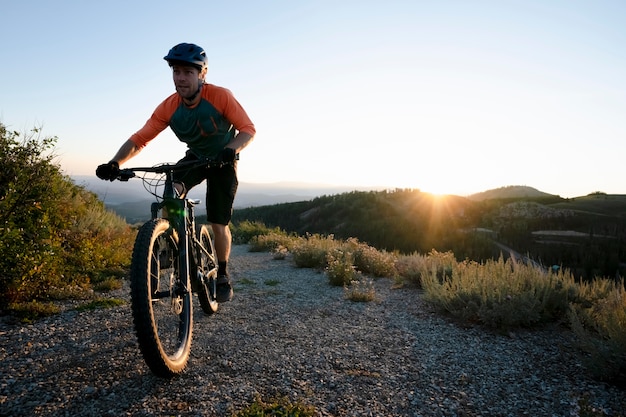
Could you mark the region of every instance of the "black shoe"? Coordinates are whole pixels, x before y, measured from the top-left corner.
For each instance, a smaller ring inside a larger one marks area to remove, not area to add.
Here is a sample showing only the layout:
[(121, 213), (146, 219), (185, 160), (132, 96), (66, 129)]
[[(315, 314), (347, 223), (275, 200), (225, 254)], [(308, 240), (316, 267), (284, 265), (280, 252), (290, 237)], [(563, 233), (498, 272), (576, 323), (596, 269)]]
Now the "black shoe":
[(197, 272), (196, 276), (191, 275), (191, 283), (192, 293), (198, 293), (199, 289), (201, 288), (202, 282), (202, 274), (199, 272)]
[(233, 297), (233, 290), (230, 281), (229, 277), (226, 275), (219, 275), (217, 279), (216, 292), (216, 302), (221, 303), (231, 301)]

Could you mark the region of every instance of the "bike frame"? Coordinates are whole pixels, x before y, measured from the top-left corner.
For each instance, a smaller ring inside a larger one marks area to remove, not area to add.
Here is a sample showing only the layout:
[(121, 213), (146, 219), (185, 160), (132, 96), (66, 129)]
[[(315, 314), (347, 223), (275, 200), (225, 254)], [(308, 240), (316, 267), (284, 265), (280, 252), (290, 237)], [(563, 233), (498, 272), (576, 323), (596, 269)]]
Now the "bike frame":
[[(148, 168), (131, 168), (120, 170), (117, 180), (126, 181), (137, 176), (135, 172), (151, 173), (165, 175), (165, 180), (143, 176), (144, 187), (158, 199), (151, 206), (151, 219), (140, 228), (134, 245), (131, 266), (131, 307), (140, 349), (147, 364), (157, 376), (171, 377), (183, 371), (189, 358), (193, 331), (193, 293), (197, 294), (202, 310), (209, 315), (217, 311), (216, 289), (217, 265), (214, 246), (208, 228), (203, 225), (196, 231), (194, 206), (200, 202), (177, 195), (174, 180), (174, 172), (197, 167), (220, 167), (224, 164), (206, 160), (199, 160), (172, 164), (165, 164)], [(165, 185), (162, 197), (149, 187), (159, 187)]]
[[(144, 167), (124, 169), (120, 170), (120, 180), (125, 181), (136, 176), (135, 172), (145, 172), (165, 174), (164, 190), (161, 202), (154, 202), (151, 206), (151, 218), (156, 219), (160, 217), (158, 212), (165, 210), (168, 217), (160, 216), (168, 220), (179, 237), (178, 246), (179, 277), (183, 278), (188, 277), (180, 284), (184, 292), (190, 291), (189, 285), (194, 278), (190, 275), (191, 269), (190, 261), (195, 254), (189, 249), (193, 246), (208, 254), (207, 250), (201, 246), (195, 235), (195, 224), (194, 207), (200, 201), (178, 197), (174, 185), (173, 173), (183, 168), (204, 165), (209, 166), (216, 163), (208, 161), (199, 162), (195, 161), (179, 164), (166, 164), (154, 167)], [(158, 297), (166, 297), (171, 294), (157, 294)]]

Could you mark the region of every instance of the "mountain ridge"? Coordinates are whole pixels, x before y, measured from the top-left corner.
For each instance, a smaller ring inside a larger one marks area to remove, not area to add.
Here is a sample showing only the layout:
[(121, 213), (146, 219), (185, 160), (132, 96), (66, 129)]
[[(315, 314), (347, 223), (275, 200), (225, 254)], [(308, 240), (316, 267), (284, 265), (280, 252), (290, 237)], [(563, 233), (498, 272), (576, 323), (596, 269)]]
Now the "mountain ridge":
[(511, 185), (488, 190), (470, 195), (467, 198), (473, 201), (478, 201), (494, 199), (528, 198), (560, 197), (559, 196), (543, 192), (533, 187), (522, 185)]
[[(295, 182), (284, 181), (271, 183), (254, 183), (244, 182), (240, 183), (233, 208), (238, 209), (308, 201), (321, 196), (336, 195), (357, 191), (377, 191), (392, 190), (392, 187), (374, 186), (344, 186), (324, 184)], [(104, 202), (107, 207), (124, 217), (131, 223), (143, 220), (149, 215), (149, 206), (155, 199), (144, 185), (144, 181), (132, 180), (125, 182), (115, 182), (103, 181), (94, 176), (83, 175), (70, 177), (75, 183), (96, 194), (100, 200)], [(465, 196), (448, 195), (454, 197), (475, 202), (490, 200), (521, 199), (525, 198), (534, 199), (552, 198), (556, 200), (561, 199), (559, 196), (543, 192), (533, 187), (522, 185), (509, 185)], [(190, 192), (189, 197), (204, 202), (204, 187), (200, 186)], [(162, 190), (158, 189), (155, 194), (160, 196)]]

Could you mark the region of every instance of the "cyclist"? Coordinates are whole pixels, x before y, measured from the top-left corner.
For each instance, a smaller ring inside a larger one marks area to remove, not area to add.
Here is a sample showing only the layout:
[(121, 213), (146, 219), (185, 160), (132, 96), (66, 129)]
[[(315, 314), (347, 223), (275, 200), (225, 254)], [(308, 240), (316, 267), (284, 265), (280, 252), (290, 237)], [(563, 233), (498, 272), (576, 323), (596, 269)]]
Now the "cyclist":
[(96, 174), (100, 179), (113, 181), (118, 177), (120, 165), (137, 155), (143, 148), (162, 131), (169, 126), (179, 140), (187, 144), (188, 149), (185, 156), (178, 163), (203, 158), (215, 159), (226, 164), (218, 168), (200, 168), (182, 171), (175, 175), (176, 188), (182, 197), (192, 188), (207, 179), (206, 205), (207, 209), (207, 219), (211, 224), (215, 238), (215, 249), (218, 260), (217, 301), (223, 302), (232, 300), (233, 292), (227, 268), (231, 249), (232, 236), (228, 225), (231, 219), (233, 204), (238, 185), (237, 170), (238, 154), (254, 139), (255, 127), (244, 109), (229, 90), (205, 82), (208, 66), (208, 60), (205, 51), (196, 44), (181, 43), (171, 48), (164, 58), (171, 68), (176, 91), (159, 104), (144, 126), (125, 141), (110, 162), (97, 166)]

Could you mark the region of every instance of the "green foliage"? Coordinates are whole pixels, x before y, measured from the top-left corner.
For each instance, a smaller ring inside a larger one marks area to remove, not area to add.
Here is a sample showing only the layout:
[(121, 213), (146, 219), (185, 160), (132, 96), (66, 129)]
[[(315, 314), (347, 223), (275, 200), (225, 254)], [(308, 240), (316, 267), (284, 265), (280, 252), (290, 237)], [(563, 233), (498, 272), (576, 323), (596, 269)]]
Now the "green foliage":
[(92, 288), (96, 291), (105, 292), (121, 289), (123, 285), (121, 280), (113, 277), (109, 277), (94, 283)]
[(6, 308), (11, 304), (48, 298), (51, 290), (71, 286), (80, 287), (89, 282), (92, 275), (101, 269), (127, 264), (134, 234), (122, 219), (107, 211), (95, 195), (72, 183), (70, 179), (64, 176), (55, 162), (53, 151), (57, 138), (41, 137), (39, 129), (34, 129), (22, 138), (18, 132), (10, 132), (0, 123), (0, 164), (3, 168), (0, 172), (0, 294), (0, 308)]
[(259, 398), (257, 398), (254, 403), (249, 406), (245, 409), (234, 415), (237, 417), (311, 417), (316, 415), (316, 409), (312, 406), (306, 405), (299, 402), (294, 403), (286, 398), (282, 398), (277, 400), (273, 400), (266, 402)]
[(232, 225), (231, 230), (233, 237), (233, 242), (239, 244), (245, 244), (250, 242), (253, 238), (270, 234), (280, 234), (281, 230), (277, 227), (273, 228), (269, 228), (263, 223), (259, 221), (250, 221), (246, 220), (234, 225)]
[(10, 303), (8, 307), (12, 312), (13, 316), (24, 323), (30, 323), (38, 319), (49, 316), (58, 314), (60, 312), (60, 308), (51, 302), (44, 302), (33, 300), (32, 301), (24, 302)]
[(126, 304), (125, 300), (114, 298), (97, 298), (87, 303), (81, 305), (76, 308), (77, 311), (87, 311), (94, 310), (102, 308), (110, 308), (120, 306)]
[[(435, 199), (432, 195), (411, 189), (397, 189), (393, 191), (371, 192), (353, 192), (331, 196), (322, 196), (310, 201), (236, 210), (232, 221), (260, 221), (300, 235), (333, 233), (337, 238), (344, 239), (356, 237), (377, 247), (407, 252), (431, 250), (433, 242), (440, 242), (446, 239), (451, 225), (464, 227), (470, 211), (464, 209), (472, 203), (460, 197), (449, 197), (446, 201)], [(417, 241), (415, 236), (421, 236)]]
[(249, 244), (250, 251), (255, 252), (267, 251), (276, 253), (275, 259), (284, 259), (287, 253), (296, 243), (298, 239), (293, 235), (289, 235), (278, 228), (269, 228), (261, 222), (244, 221), (240, 223), (232, 226), (233, 240), (236, 243), (245, 243)]

